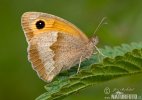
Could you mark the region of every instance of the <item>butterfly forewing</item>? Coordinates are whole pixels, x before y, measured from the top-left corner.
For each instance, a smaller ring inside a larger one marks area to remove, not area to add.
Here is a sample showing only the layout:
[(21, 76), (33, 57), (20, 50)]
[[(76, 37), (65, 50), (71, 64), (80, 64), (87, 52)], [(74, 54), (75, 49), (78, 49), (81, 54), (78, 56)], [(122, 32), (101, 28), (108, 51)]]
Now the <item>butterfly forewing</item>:
[(81, 57), (82, 61), (91, 56), (93, 52), (93, 44), (82, 31), (79, 30), (76, 26), (65, 20), (56, 16), (49, 14), (38, 12), (27, 12), (23, 14), (22, 19), (22, 25), (28, 44), (28, 52), (29, 60), (32, 64), (33, 68), (44, 81), (49, 82), (62, 70), (70, 69), (70, 67), (74, 66), (74, 65), (79, 63)]

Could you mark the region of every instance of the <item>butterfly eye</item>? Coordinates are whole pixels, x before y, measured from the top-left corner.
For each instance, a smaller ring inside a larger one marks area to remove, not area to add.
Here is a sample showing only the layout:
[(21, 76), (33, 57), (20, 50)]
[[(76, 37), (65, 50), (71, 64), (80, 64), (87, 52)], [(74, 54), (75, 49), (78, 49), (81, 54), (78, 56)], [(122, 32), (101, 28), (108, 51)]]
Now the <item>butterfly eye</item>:
[(40, 20), (36, 22), (36, 28), (39, 29), (43, 29), (45, 26), (45, 22), (41, 20)]

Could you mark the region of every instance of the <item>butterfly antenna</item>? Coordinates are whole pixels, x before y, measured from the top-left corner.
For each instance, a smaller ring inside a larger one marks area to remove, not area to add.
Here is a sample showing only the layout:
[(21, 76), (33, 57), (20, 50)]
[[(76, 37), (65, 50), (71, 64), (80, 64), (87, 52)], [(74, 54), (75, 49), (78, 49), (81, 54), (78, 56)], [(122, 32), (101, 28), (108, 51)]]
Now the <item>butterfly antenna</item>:
[(103, 17), (101, 21), (97, 27), (93, 34), (94, 34), (98, 31), (102, 24), (106, 24), (108, 23), (103, 23), (105, 19), (106, 20), (107, 17)]
[[(106, 21), (106, 17), (103, 17), (101, 21), (94, 32), (94, 36), (97, 31), (98, 31), (102, 24), (106, 24), (108, 23), (103, 23), (105, 19)], [(108, 57), (102, 53), (96, 45), (94, 45), (94, 46), (98, 52), (98, 53), (104, 57)]]

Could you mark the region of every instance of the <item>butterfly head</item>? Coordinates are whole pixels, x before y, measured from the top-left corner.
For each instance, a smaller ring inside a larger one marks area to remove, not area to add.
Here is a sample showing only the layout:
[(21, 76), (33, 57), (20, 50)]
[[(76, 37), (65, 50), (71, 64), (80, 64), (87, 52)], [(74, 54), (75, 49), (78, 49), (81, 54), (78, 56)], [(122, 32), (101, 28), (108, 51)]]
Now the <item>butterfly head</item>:
[(90, 40), (90, 42), (94, 45), (92, 46), (96, 46), (98, 44), (99, 40), (97, 36), (93, 36)]

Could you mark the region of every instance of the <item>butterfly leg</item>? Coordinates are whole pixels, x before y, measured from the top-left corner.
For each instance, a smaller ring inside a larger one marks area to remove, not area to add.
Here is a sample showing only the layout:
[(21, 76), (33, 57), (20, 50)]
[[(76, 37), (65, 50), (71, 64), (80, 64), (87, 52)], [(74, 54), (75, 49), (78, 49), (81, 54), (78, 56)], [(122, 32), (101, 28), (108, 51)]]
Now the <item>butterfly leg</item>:
[[(101, 58), (104, 57), (102, 58), (107, 57), (107, 56), (102, 53), (96, 46), (94, 46), (96, 49), (98, 51), (92, 54), (97, 54), (98, 52), (97, 58), (98, 56), (98, 61), (101, 62)], [(101, 54), (102, 57), (100, 57)], [(100, 55), (99, 56), (99, 54), (100, 54)]]
[(97, 57), (100, 63), (101, 60), (99, 55), (97, 54), (100, 52), (96, 51), (98, 52), (94, 52), (93, 55), (97, 55)]
[(98, 53), (98, 52), (94, 52), (93, 55), (99, 54)]
[(94, 46), (98, 52), (100, 54), (104, 57), (108, 57), (102, 53), (99, 49), (100, 48), (97, 48), (94, 44)]
[(81, 64), (82, 56), (80, 58), (79, 65), (77, 71), (77, 75), (79, 72)]

